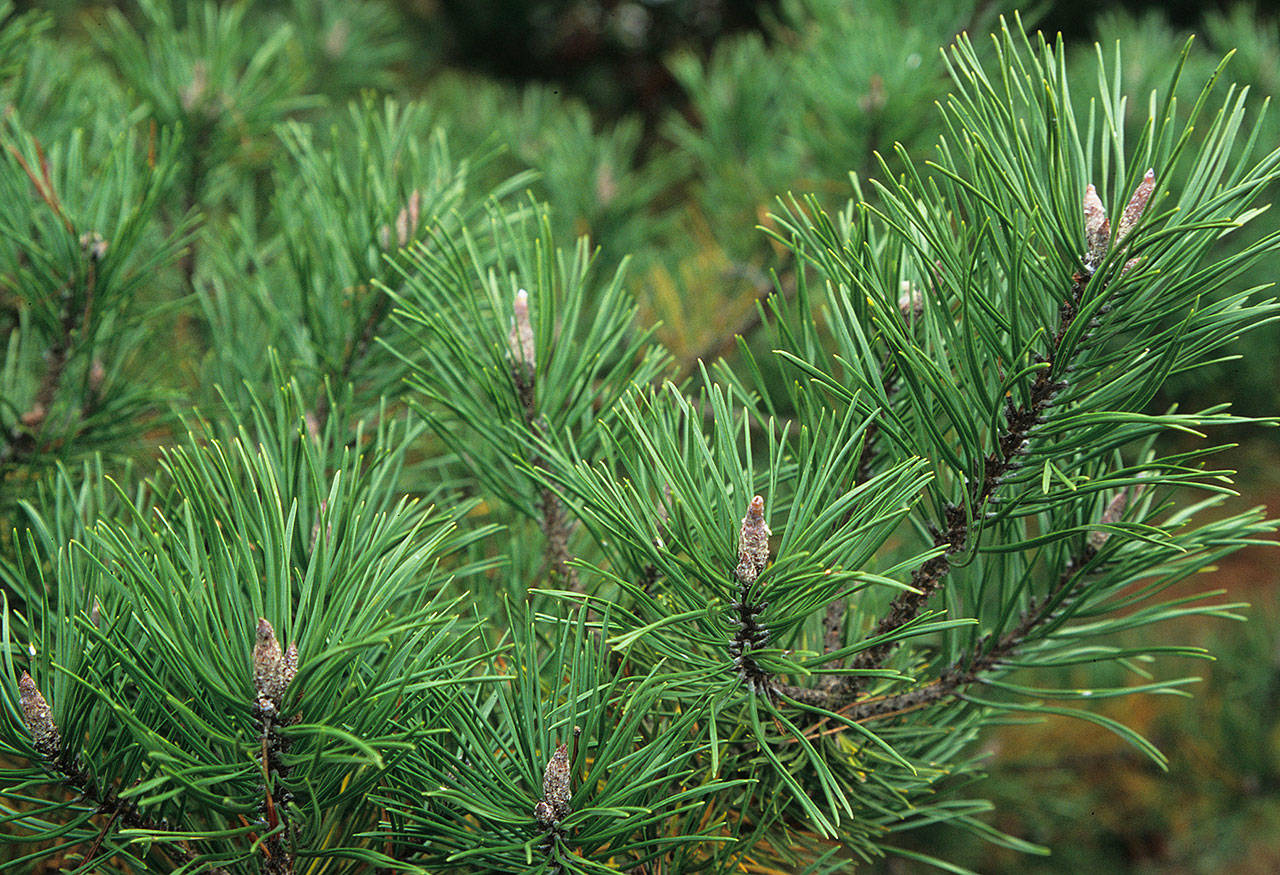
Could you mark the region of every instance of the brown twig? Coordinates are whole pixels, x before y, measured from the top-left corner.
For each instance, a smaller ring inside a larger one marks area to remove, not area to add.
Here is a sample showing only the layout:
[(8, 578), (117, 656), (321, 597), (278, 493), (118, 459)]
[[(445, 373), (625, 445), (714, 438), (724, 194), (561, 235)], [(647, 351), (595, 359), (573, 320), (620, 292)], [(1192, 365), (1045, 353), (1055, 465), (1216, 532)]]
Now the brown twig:
[[(974, 483), (969, 490), (969, 505), (977, 512), (992, 498), (1005, 477), (1016, 470), (1028, 448), (1032, 431), (1041, 423), (1047, 410), (1067, 384), (1056, 378), (1054, 371), (1055, 358), (1065, 335), (1075, 318), (1088, 277), (1077, 275), (1066, 299), (1060, 307), (1058, 325), (1047, 354), (1040, 357), (1041, 368), (1030, 385), (1027, 401), (1015, 405), (1011, 395), (1005, 398), (1005, 428), (993, 450), (984, 459), (982, 478)], [(935, 546), (944, 548), (942, 553), (927, 560), (912, 573), (912, 589), (899, 594), (868, 637), (888, 635), (917, 617), (931, 597), (940, 589), (951, 568), (950, 557), (964, 551), (969, 544), (971, 525), (963, 508), (950, 504), (945, 510), (945, 528), (935, 535)], [(853, 662), (853, 669), (865, 670), (880, 667), (897, 643), (886, 642), (864, 650)], [(855, 676), (847, 676), (843, 689), (850, 698), (857, 696), (858, 686)]]
[(63, 380), (74, 340), (91, 318), (96, 288), (98, 252), (91, 248), (86, 248), (87, 268), (84, 277), (83, 307), (72, 308), (74, 279), (67, 282), (59, 294), (62, 309), (58, 332), (45, 354), (46, 366), (30, 406), (10, 431), (6, 444), (0, 448), (0, 464), (8, 463), (37, 453), (40, 448), (39, 438)]
[(377, 297), (355, 338), (349, 343), (341, 366), (328, 387), (322, 387), (314, 412), (317, 432), (322, 434), (332, 410), (328, 393), (331, 388), (341, 386), (350, 380), (356, 368), (364, 359), (376, 338), (378, 329), (390, 308), (390, 296), (383, 291), (375, 291)]
[(33, 140), (41, 173), (36, 173), (18, 149), (12, 144), (7, 144), (8, 149), (35, 187), (36, 191), (63, 224), (68, 233), (75, 233), (72, 224), (62, 207), (52, 182), (49, 165), (43, 149), (38, 141)]
[(1016, 653), (1034, 630), (1058, 617), (1070, 604), (1088, 576), (1076, 573), (1096, 555), (1094, 548), (1086, 544), (1081, 554), (1067, 563), (1056, 584), (1045, 599), (1038, 604), (1032, 604), (1023, 614), (1015, 627), (993, 643), (988, 639), (981, 640), (969, 658), (948, 668), (934, 682), (919, 688), (872, 701), (854, 703), (847, 712), (855, 721), (888, 717), (921, 707), (961, 693), (964, 689), (978, 680), (982, 674), (995, 668)]
[[(801, 703), (825, 708), (857, 722), (895, 717), (961, 694), (970, 685), (980, 680), (981, 675), (999, 667), (1019, 650), (1035, 630), (1059, 617), (1077, 595), (1088, 578), (1081, 570), (1096, 556), (1096, 549), (1087, 542), (1081, 553), (1067, 563), (1054, 586), (1043, 600), (1028, 607), (1014, 628), (993, 642), (989, 637), (981, 640), (970, 655), (944, 670), (936, 679), (906, 691), (890, 695), (849, 700), (847, 689), (812, 688), (776, 683), (771, 686), (773, 691)], [(830, 719), (825, 718), (816, 724), (815, 733)]]
[(287, 815), (288, 791), (281, 786), (281, 779), (288, 776), (288, 767), (279, 759), (285, 747), (285, 741), (276, 731), (277, 725), (273, 714), (258, 710), (261, 723), (261, 760), (264, 784), (263, 801), (263, 811), (268, 833), (261, 845), (265, 858), (262, 869), (264, 875), (294, 875), (294, 854), (289, 840), (290, 826)]
[(84, 861), (91, 861), (96, 857), (103, 841), (110, 830), (120, 816), (120, 810), (115, 810), (111, 815), (103, 826), (98, 835), (84, 856)]
[[(508, 351), (510, 358), (510, 371), (524, 424), (537, 441), (543, 439), (545, 430), (537, 398), (538, 369), (535, 334), (530, 318), (528, 292), (522, 289), (517, 294), (513, 303), (514, 317), (508, 339)], [(576, 570), (570, 563), (569, 541), (574, 525), (562, 501), (550, 487), (540, 489), (538, 505), (545, 542), (544, 554), (550, 581), (563, 589), (579, 593), (583, 592)], [(549, 465), (539, 452), (533, 451), (527, 460), (530, 466), (542, 472), (549, 472)]]
[[(263, 783), (263, 800), (260, 810), (267, 829), (260, 846), (265, 858), (262, 865), (263, 875), (294, 875), (293, 835), (288, 817), (288, 804), (292, 796), (283, 783), (290, 770), (281, 758), (287, 746), (287, 739), (279, 735), (280, 712), (286, 692), (297, 674), (298, 658), (296, 643), (291, 643), (287, 651), (282, 651), (273, 628), (267, 619), (259, 617), (252, 656), (255, 697), (253, 710), (260, 727), (260, 761)], [(300, 719), (299, 713), (289, 723)]]
[[(67, 747), (60, 747), (55, 757), (45, 759), (47, 763), (55, 769), (64, 783), (76, 790), (84, 799), (94, 805), (98, 813), (109, 816), (107, 823), (92, 845), (90, 853), (85, 856), (86, 861), (92, 859), (113, 824), (119, 822), (124, 828), (162, 835), (171, 831), (168, 827), (138, 813), (133, 803), (121, 800), (114, 790), (100, 788), (91, 776), (75, 760), (73, 753)], [(198, 855), (187, 848), (175, 843), (161, 844), (152, 844), (151, 852), (159, 852), (177, 861), (180, 866), (190, 865), (198, 861)], [(206, 864), (206, 868), (192, 870), (206, 872), (210, 875), (229, 875), (223, 868)]]
[[(544, 554), (548, 571), (553, 582), (565, 589), (576, 592), (583, 592), (576, 568), (570, 564), (573, 557), (569, 549), (569, 540), (573, 526), (564, 504), (551, 488), (543, 488), (539, 493), (538, 506), (541, 516), (540, 524), (545, 540)], [(537, 405), (534, 373), (517, 362), (512, 369), (517, 394), (522, 410), (525, 424), (536, 437), (542, 437), (543, 429)], [(528, 460), (531, 466), (542, 471), (550, 470), (547, 461), (535, 452)]]

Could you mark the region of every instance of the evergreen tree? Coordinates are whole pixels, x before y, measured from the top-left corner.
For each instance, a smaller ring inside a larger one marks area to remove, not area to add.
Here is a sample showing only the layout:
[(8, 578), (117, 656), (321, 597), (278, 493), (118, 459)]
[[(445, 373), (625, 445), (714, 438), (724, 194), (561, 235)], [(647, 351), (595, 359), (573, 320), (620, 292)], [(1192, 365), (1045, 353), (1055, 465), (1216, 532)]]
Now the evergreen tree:
[[(137, 22), (112, 14), (95, 23), (100, 63), (122, 84), (71, 121), (40, 109), (76, 101), (30, 89), (33, 71), (51, 62), (40, 16), (11, 16), (0, 35), (6, 101), (0, 279), (9, 345), (0, 381), (2, 802), (7, 863), (89, 873), (835, 872), (888, 855), (950, 866), (903, 843), (898, 833), (944, 822), (1031, 854), (1047, 850), (993, 829), (973, 792), (984, 730), (1025, 715), (1069, 715), (1106, 726), (1163, 764), (1153, 743), (1081, 700), (1184, 691), (1192, 681), (1147, 665), (1210, 654), (1155, 638), (1121, 648), (1111, 635), (1192, 614), (1233, 618), (1239, 605), (1166, 590), (1276, 528), (1261, 509), (1225, 513), (1232, 473), (1214, 466), (1206, 430), (1256, 424), (1225, 409), (1151, 409), (1167, 380), (1220, 360), (1231, 341), (1278, 316), (1276, 303), (1239, 279), (1280, 244), (1280, 231), (1243, 232), (1280, 176), (1280, 150), (1258, 155), (1262, 125), (1216, 67), (1189, 107), (1175, 99), (1190, 49), (1170, 63), (1168, 83), (1136, 110), (1102, 56), (1092, 96), (1075, 98), (1063, 47), (1003, 20), (987, 55), (962, 34), (944, 53), (952, 82), (935, 160), (883, 159), (840, 211), (814, 196), (783, 198), (767, 231), (788, 256), (794, 288), (758, 305), (772, 335), (767, 358), (741, 340), (735, 355), (684, 373), (639, 317), (621, 256), (600, 260), (587, 241), (568, 239), (522, 174), (489, 185), (484, 156), (458, 161), (425, 106), (364, 98), (321, 125), (298, 60), (330, 49), (334, 18), (303, 14), (263, 43), (243, 33), (252, 8), (147, 4)], [(154, 363), (191, 347), (205, 349), (192, 399), (151, 470), (139, 446), (171, 418), (151, 414), (173, 382)], [(1056, 689), (1041, 676), (1072, 664), (1134, 673), (1137, 683)], [(358, 44), (387, 30), (377, 14), (351, 12), (344, 38)]]

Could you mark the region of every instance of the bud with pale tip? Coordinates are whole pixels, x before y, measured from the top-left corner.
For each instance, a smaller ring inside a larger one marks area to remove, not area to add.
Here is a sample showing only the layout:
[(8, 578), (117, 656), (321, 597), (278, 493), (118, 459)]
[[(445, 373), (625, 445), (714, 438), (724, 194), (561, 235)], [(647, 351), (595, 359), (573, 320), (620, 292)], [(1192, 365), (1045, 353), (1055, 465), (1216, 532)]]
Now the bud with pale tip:
[(60, 746), (60, 733), (52, 718), (51, 710), (43, 695), (29, 674), (24, 670), (19, 679), (20, 704), (24, 722), (31, 735), (35, 747), (42, 755), (52, 758), (56, 755)]

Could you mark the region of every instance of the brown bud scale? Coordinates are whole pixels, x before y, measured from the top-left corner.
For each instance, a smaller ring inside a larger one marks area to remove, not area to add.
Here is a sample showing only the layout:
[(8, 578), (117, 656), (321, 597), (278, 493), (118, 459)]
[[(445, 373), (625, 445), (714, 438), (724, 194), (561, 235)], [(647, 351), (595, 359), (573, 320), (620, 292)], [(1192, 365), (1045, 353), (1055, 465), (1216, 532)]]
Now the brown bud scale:
[(557, 821), (569, 813), (570, 789), (570, 769), (566, 744), (562, 743), (557, 746), (544, 771), (543, 786), (544, 801), (551, 809)]
[[(1127, 505), (1128, 499), (1128, 489), (1123, 489), (1110, 500), (1098, 522), (1103, 525), (1112, 525), (1120, 520)], [(1088, 538), (1089, 544), (1095, 550), (1101, 549), (1109, 540), (1111, 533), (1104, 530), (1094, 530), (1089, 532)]]
[(738, 579), (741, 583), (748, 586), (754, 582), (767, 565), (769, 557), (769, 547), (768, 540), (771, 532), (764, 519), (764, 499), (758, 495), (752, 498), (746, 514), (743, 518), (739, 536), (739, 560), (735, 572)]
[(1133, 193), (1124, 210), (1117, 228), (1116, 238), (1117, 244), (1123, 241), (1140, 219), (1154, 188), (1154, 169), (1148, 169), (1143, 178)]
[(51, 758), (57, 755), (60, 745), (60, 734), (52, 718), (51, 710), (43, 695), (29, 674), (24, 671), (19, 679), (20, 704), (25, 724), (32, 737), (36, 750), (45, 756)]
[(282, 653), (271, 623), (264, 618), (260, 618), (257, 627), (255, 644), (252, 657), (254, 672), (255, 694), (259, 708), (266, 713), (274, 713), (278, 711), (284, 694), (296, 675), (298, 660), (296, 644), (290, 644), (287, 653)]
[(1094, 185), (1089, 184), (1086, 189), (1083, 207), (1086, 237), (1085, 265), (1090, 271), (1094, 270), (1101, 261), (1108, 247), (1110, 232), (1109, 221), (1105, 214), (1105, 208), (1097, 193)]
[(514, 319), (508, 337), (509, 354), (515, 367), (524, 372), (525, 376), (532, 376), (536, 370), (536, 355), (534, 331), (530, 321), (528, 294), (526, 290), (520, 289), (515, 297), (513, 305)]

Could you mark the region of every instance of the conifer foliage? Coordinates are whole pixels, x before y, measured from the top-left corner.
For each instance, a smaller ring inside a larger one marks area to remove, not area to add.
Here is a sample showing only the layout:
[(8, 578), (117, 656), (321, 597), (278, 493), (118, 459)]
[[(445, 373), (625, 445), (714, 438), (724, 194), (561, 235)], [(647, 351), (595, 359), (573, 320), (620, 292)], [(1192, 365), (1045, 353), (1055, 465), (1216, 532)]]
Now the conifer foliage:
[[(563, 240), (547, 205), (519, 195), (525, 175), (492, 186), (476, 181), (483, 156), (454, 157), (426, 107), (363, 97), (327, 127), (307, 119), (316, 102), (289, 63), (294, 43), (323, 53), (333, 34), (280, 29), (255, 49), (240, 35), (246, 8), (191, 5), (182, 17), (149, 3), (135, 22), (114, 14), (97, 21), (98, 62), (123, 84), (78, 126), (43, 118), (44, 96), (17, 85), (41, 65), (38, 16), (10, 16), (0, 38), (7, 101), (0, 161), (0, 301), (8, 345), (0, 377), (0, 584), (0, 799), (6, 864), (88, 873), (599, 873), (836, 872), (890, 854), (947, 865), (902, 843), (899, 832), (945, 822), (1033, 854), (1048, 851), (993, 829), (972, 793), (983, 728), (1016, 716), (1063, 714), (1105, 725), (1163, 764), (1155, 745), (1079, 700), (1183, 691), (1194, 677), (1170, 677), (1164, 663), (1209, 656), (1148, 631), (1145, 645), (1118, 647), (1112, 634), (1191, 614), (1234, 617), (1235, 604), (1166, 590), (1276, 528), (1261, 509), (1225, 513), (1231, 473), (1214, 468), (1206, 431), (1250, 424), (1224, 409), (1151, 409), (1165, 380), (1222, 358), (1230, 342), (1280, 311), (1239, 276), (1280, 244), (1280, 232), (1240, 233), (1280, 175), (1280, 151), (1259, 154), (1257, 117), (1217, 69), (1191, 107), (1173, 100), (1186, 55), (1171, 62), (1169, 86), (1138, 105), (1121, 93), (1117, 62), (1103, 63), (1089, 96), (1073, 95), (1062, 45), (1003, 21), (988, 50), (961, 34), (944, 54), (953, 83), (934, 160), (889, 155), (841, 211), (801, 194), (781, 199), (768, 231), (794, 264), (794, 290), (763, 302), (771, 352), (746, 344), (687, 378), (641, 322), (621, 254), (601, 263), (586, 240)], [(200, 349), (178, 427), (156, 402), (177, 384), (140, 361)], [(1037, 670), (1109, 662), (1136, 680), (1092, 689), (1054, 689)], [(366, 11), (342, 35), (358, 44), (386, 28)]]

